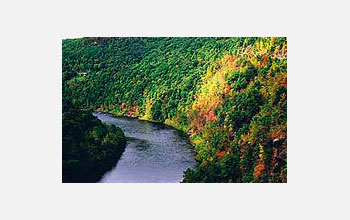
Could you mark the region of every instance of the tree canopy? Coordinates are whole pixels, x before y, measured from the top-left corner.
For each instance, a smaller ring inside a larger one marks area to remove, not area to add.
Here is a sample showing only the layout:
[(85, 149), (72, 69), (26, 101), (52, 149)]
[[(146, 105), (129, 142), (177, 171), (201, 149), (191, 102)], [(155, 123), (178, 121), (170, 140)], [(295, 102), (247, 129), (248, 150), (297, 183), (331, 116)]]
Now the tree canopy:
[(95, 110), (160, 122), (170, 125), (188, 134), (197, 154), (196, 158), (201, 163), (195, 170), (186, 170), (184, 182), (287, 182), (287, 40), (283, 37), (253, 37), (245, 38), (235, 37), (233, 38), (87, 38), (62, 40), (63, 55), (62, 59), (63, 79), (63, 99), (69, 98), (74, 105), (86, 110)]

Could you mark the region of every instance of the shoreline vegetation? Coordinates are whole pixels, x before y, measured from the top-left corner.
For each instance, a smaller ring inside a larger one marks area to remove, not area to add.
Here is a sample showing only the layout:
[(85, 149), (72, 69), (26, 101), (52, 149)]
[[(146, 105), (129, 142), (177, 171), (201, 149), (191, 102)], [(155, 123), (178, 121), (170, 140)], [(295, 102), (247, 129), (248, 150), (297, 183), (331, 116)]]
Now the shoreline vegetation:
[[(148, 122), (157, 124), (163, 126), (165, 126), (172, 129), (176, 130), (177, 132), (181, 132), (186, 138), (186, 139), (193, 149), (194, 150), (195, 150), (195, 146), (187, 132), (184, 131), (176, 127), (171, 124), (164, 123), (156, 121), (149, 120), (144, 118), (140, 118), (136, 116), (127, 116), (122, 114), (118, 115), (113, 113), (104, 111), (100, 111), (94, 110), (93, 112), (101, 113), (106, 114), (108, 114), (114, 117), (122, 117), (135, 119)], [(127, 141), (130, 137), (125, 136)], [(197, 162), (199, 162), (201, 161), (195, 158)]]
[(253, 37), (239, 38), (87, 38), (62, 40), (63, 54), (63, 97), (69, 97), (74, 105), (81, 106), (85, 109), (106, 112), (116, 115), (127, 116), (165, 124), (186, 133), (195, 149), (196, 158), (201, 163), (195, 170), (186, 170), (184, 182), (287, 182), (287, 39), (283, 37)]
[(126, 147), (126, 138), (123, 132), (120, 128), (113, 125), (108, 125), (104, 124), (99, 120), (89, 111), (80, 110), (73, 106), (69, 102), (63, 103), (63, 129), (62, 178), (62, 182), (66, 183), (91, 182), (96, 182), (100, 180), (105, 173), (113, 168), (118, 161)]

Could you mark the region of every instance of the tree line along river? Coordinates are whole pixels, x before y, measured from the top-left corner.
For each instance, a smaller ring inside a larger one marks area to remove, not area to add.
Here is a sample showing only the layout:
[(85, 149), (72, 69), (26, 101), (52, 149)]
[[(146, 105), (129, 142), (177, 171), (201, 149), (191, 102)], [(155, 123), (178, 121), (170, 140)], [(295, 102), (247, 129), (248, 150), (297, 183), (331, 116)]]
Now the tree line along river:
[(194, 158), (195, 154), (187, 139), (185, 134), (170, 127), (159, 123), (154, 123), (133, 118), (125, 117), (117, 117), (110, 114), (93, 112), (93, 115), (104, 123), (116, 125), (122, 129), (128, 139), (126, 148), (116, 166), (111, 170), (105, 173), (99, 182), (104, 183), (120, 183), (163, 182), (167, 183), (176, 182), (181, 182), (183, 178), (183, 172), (189, 168), (195, 168), (197, 164)]

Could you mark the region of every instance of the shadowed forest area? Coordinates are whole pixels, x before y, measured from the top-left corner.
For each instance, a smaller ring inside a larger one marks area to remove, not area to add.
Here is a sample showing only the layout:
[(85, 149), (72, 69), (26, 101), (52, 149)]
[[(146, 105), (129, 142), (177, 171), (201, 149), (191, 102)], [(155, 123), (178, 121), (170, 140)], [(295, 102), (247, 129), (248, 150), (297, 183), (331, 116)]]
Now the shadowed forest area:
[[(194, 169), (185, 170), (183, 182), (287, 182), (287, 39), (283, 37), (267, 37), (197, 38), (93, 38), (67, 39), (62, 41), (63, 139), (63, 173), (67, 181), (77, 181), (74, 174), (80, 176), (79, 181), (97, 181), (102, 173), (111, 168), (116, 162), (124, 150), (126, 141), (123, 133), (118, 127), (102, 124), (90, 112), (98, 111), (163, 123), (185, 132), (194, 148), (199, 165)], [(91, 169), (98, 171), (87, 179), (85, 178)]]

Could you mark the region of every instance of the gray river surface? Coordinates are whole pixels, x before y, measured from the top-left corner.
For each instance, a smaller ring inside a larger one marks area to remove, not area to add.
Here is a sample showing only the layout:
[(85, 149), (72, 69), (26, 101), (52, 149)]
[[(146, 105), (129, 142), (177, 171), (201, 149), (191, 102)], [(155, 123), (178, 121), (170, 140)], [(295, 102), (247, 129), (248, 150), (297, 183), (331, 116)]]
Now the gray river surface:
[(93, 113), (98, 119), (107, 124), (112, 124), (120, 127), (128, 138), (127, 145), (124, 152), (116, 165), (112, 170), (105, 173), (100, 182), (103, 183), (152, 183), (161, 182), (166, 183), (177, 182), (181, 182), (183, 178), (183, 172), (188, 168), (194, 168), (198, 165), (194, 158), (195, 154), (187, 139), (185, 134), (165, 125), (126, 117), (119, 117), (103, 113)]

